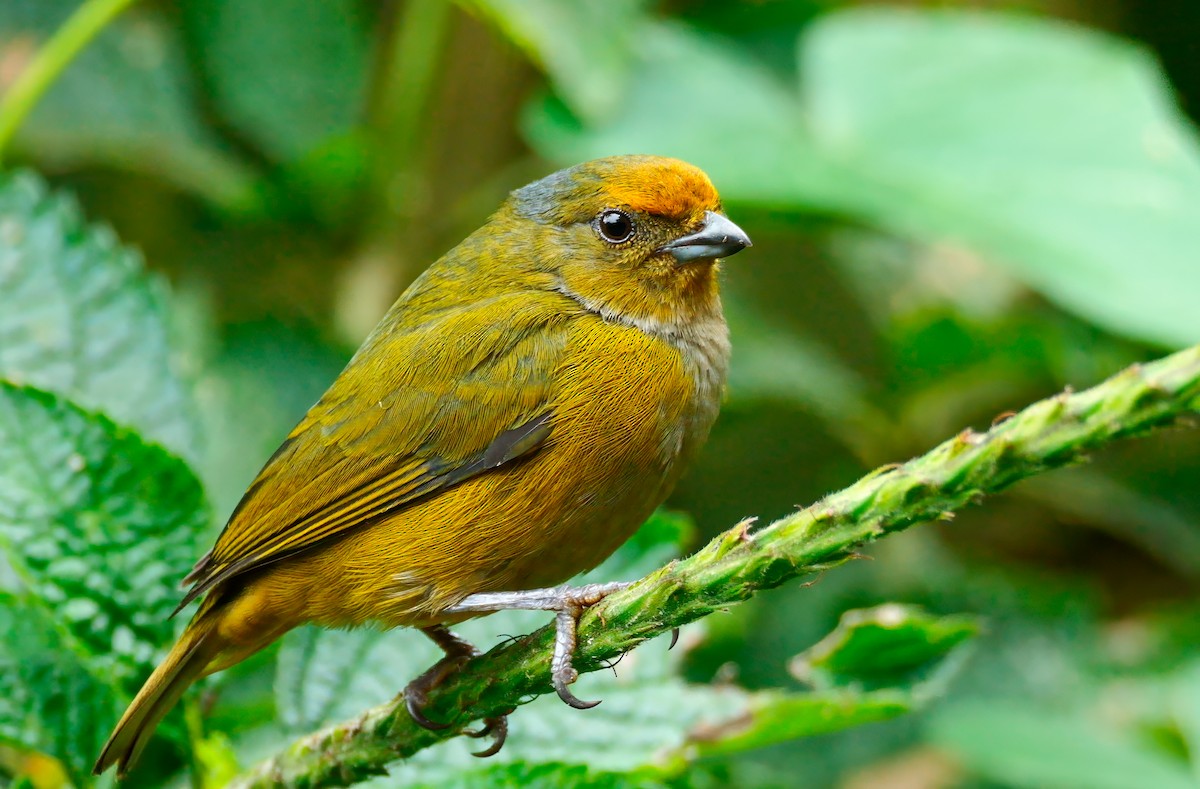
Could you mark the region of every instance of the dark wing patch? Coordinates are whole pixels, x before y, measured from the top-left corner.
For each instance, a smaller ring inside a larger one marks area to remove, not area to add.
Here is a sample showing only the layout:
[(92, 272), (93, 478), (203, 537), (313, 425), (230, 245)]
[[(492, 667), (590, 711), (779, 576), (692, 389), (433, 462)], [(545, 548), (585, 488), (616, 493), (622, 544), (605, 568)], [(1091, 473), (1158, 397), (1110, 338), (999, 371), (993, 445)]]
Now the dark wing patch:
[(308, 412), (252, 483), (213, 547), (187, 577), (195, 585), (186, 595), (184, 604), (227, 579), (297, 553), (535, 451), (550, 433), (555, 377), (570, 337), (560, 295), (545, 290), (486, 293), (490, 280), (468, 290), (444, 288), (446, 272), (461, 275), (461, 261), (450, 260), (434, 266), (396, 306), (321, 399)]
[(189, 603), (216, 585), (237, 575), (288, 557), (438, 493), (486, 472), (508, 464), (537, 450), (552, 433), (551, 411), (547, 410), (521, 425), (503, 432), (476, 456), (461, 464), (450, 464), (436, 458), (418, 464), (408, 463), (372, 479), (325, 504), (316, 511), (272, 532), (259, 535), (245, 534), (241, 544), (234, 547), (241, 556), (236, 560), (216, 567), (212, 567), (212, 553), (206, 554), (187, 577), (194, 584), (173, 612), (172, 617)]

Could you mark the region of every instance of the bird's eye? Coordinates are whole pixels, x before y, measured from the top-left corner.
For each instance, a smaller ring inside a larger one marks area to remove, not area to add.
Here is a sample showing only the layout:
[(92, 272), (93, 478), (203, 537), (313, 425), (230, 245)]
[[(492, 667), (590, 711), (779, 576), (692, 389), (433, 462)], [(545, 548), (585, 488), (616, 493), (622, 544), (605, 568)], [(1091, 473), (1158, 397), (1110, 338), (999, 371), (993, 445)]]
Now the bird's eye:
[(634, 225), (632, 219), (624, 211), (609, 209), (602, 212), (597, 218), (595, 223), (597, 231), (605, 240), (614, 243), (622, 243), (627, 241), (634, 235)]

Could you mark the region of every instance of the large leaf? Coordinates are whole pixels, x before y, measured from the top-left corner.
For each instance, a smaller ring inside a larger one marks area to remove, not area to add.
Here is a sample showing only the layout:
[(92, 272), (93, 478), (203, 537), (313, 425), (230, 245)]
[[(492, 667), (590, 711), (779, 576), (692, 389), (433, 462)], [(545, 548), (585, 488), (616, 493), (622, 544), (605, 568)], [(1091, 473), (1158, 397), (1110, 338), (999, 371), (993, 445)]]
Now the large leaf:
[(103, 417), (86, 412), (54, 395), (0, 382), (0, 544), (28, 593), (39, 599), (68, 638), (69, 650), (86, 657), (93, 668), (130, 685), (145, 675), (159, 650), (172, 641), (173, 627), (167, 618), (179, 598), (177, 583), (199, 553), (198, 539), (208, 519), (200, 484), (182, 462)]
[[(630, 82), (620, 104), (620, 111), (600, 123), (581, 126), (562, 103), (550, 98), (529, 107), (523, 127), (530, 142), (544, 154), (565, 163), (599, 156), (643, 152), (676, 156), (704, 167), (727, 199), (793, 206), (805, 197), (801, 185), (831, 180), (813, 169), (824, 165), (806, 140), (800, 104), (793, 89), (743, 51), (728, 42), (672, 24), (643, 22), (638, 31), (637, 79)], [(713, 108), (727, 97), (736, 97), (729, 107)]]
[[(683, 28), (651, 24), (642, 33), (641, 61), (620, 113), (605, 123), (582, 125), (551, 100), (533, 108), (526, 121), (527, 137), (545, 154), (564, 161), (635, 150), (677, 155), (708, 169), (728, 199), (850, 215), (927, 242), (966, 245), (1002, 265), (1061, 305), (1115, 331), (1166, 344), (1185, 344), (1200, 336), (1200, 312), (1193, 303), (1200, 281), (1193, 251), (1200, 246), (1200, 157), (1193, 132), (1172, 104), (1161, 71), (1145, 53), (1133, 46), (1082, 30), (1014, 16), (862, 9), (829, 15), (808, 28), (801, 42), (801, 85), (798, 90), (750, 60), (735, 47)], [(713, 97), (737, 97), (715, 112)]]
[(547, 73), (563, 98), (576, 114), (591, 120), (602, 120), (611, 115), (624, 101), (628, 84), (633, 77), (634, 52), (638, 42), (636, 34), (643, 18), (644, 0), (610, 0), (606, 2), (561, 2), (557, 0), (459, 0), (460, 4), (488, 19)]
[(104, 741), (108, 726), (120, 711), (120, 699), (113, 686), (88, 668), (85, 660), (71, 648), (37, 605), (9, 596), (0, 597), (0, 741), (54, 756), (66, 767), (77, 785), (87, 785), (92, 760)]
[(185, 19), (215, 105), (230, 124), (277, 161), (287, 161), (299, 157), (328, 138), (347, 133), (360, 118), (366, 87), (369, 43), (360, 4), (349, 0), (276, 0), (246, 3), (239, 0), (190, 0), (184, 4)]
[[(108, 26), (68, 67), (41, 99), (15, 141), (21, 150), (57, 167), (102, 164), (147, 173), (226, 205), (240, 205), (251, 199), (250, 176), (244, 165), (222, 149), (202, 122), (177, 36), (157, 11), (136, 7)], [(0, 52), (8, 63), (19, 65), (30, 57), (80, 4), (77, 0), (8, 0), (0, 5)]]
[(834, 16), (812, 28), (803, 45), (804, 97), (818, 146), (841, 165), (857, 172), (869, 192), (855, 197), (856, 208), (890, 228), (930, 239), (956, 241), (977, 248), (1065, 307), (1118, 331), (1170, 344), (1186, 344), (1200, 337), (1200, 314), (1191, 295), (1200, 291), (1200, 270), (1193, 255), (1200, 240), (1200, 154), (1193, 131), (1174, 106), (1159, 66), (1141, 49), (1085, 31), (1019, 17), (877, 12)]
[(1134, 737), (1105, 729), (1096, 717), (1039, 708), (1030, 702), (1023, 705), (993, 701), (962, 702), (945, 708), (934, 717), (931, 727), (931, 741), (949, 750), (976, 774), (1002, 785), (1030, 789), (1126, 789), (1130, 787), (1154, 787), (1158, 789), (1183, 789), (1197, 785), (1188, 769)]
[(171, 355), (162, 284), (142, 271), (139, 256), (120, 246), (109, 230), (87, 226), (73, 201), (50, 193), (36, 176), (26, 174), (0, 176), (0, 378), (63, 394), (84, 407), (104, 412), (116, 422), (129, 425), (187, 458), (198, 455), (195, 411)]

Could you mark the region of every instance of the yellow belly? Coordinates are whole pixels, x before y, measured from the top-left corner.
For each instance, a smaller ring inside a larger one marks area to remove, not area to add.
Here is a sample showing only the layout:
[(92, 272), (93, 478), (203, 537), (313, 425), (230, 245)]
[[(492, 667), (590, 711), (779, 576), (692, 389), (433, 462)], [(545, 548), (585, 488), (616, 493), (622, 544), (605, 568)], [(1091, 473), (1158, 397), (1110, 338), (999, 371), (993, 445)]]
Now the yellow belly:
[(596, 318), (576, 320), (556, 376), (551, 437), (532, 456), (472, 479), (311, 552), (282, 561), (254, 579), (245, 597), (255, 599), (260, 611), (285, 610), (301, 620), (339, 627), (373, 620), (386, 626), (427, 624), (441, 620), (438, 613), (471, 593), (525, 589), (557, 584), (601, 562), (632, 534), (671, 490), (688, 456), (707, 434), (718, 407), (720, 370), (705, 385), (698, 381), (697, 362), (676, 345), (633, 328), (610, 324)]

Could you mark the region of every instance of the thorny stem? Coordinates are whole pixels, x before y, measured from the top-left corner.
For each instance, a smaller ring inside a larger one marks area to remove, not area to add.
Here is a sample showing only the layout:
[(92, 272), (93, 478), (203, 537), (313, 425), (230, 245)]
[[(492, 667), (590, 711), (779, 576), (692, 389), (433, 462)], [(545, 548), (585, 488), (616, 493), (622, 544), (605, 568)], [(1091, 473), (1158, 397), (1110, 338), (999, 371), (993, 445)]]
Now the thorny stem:
[[(967, 429), (919, 458), (876, 470), (849, 487), (755, 532), (747, 522), (737, 525), (688, 558), (668, 564), (588, 611), (581, 620), (575, 666), (582, 672), (591, 671), (642, 642), (797, 577), (835, 565), (851, 557), (860, 546), (879, 537), (948, 514), (1024, 478), (1081, 460), (1086, 454), (1118, 439), (1179, 423), (1200, 410), (1200, 350), (1200, 345), (1146, 365), (1135, 365), (1094, 388), (1075, 394), (1066, 392), (1034, 404), (980, 434)], [(405, 713), (402, 699), (367, 710), (358, 717), (304, 737), (231, 783), (230, 788), (286, 787), (290, 789), (345, 785), (386, 772), (386, 766), (454, 735), (457, 727), (442, 731), (423, 730)], [(501, 645), (467, 663), (463, 670), (430, 694), (428, 710), (439, 720), (455, 720), (458, 725), (506, 712), (524, 700), (550, 692), (554, 627), (546, 627), (523, 639)]]

